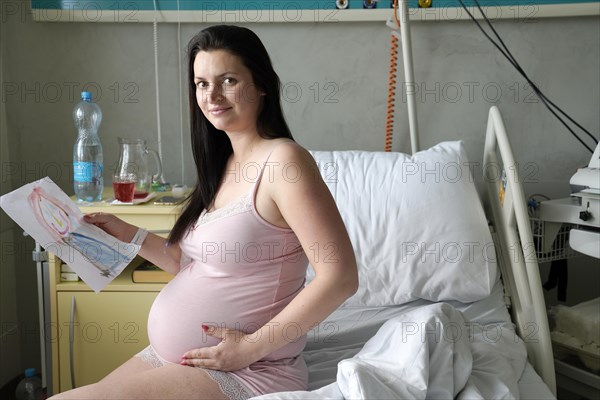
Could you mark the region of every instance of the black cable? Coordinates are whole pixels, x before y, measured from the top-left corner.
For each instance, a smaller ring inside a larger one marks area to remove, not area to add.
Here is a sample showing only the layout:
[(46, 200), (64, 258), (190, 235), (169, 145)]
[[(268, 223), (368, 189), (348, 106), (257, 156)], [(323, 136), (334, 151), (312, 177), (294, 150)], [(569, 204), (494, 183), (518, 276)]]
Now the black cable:
[(465, 10), (484, 34), (509, 61), (526, 80), (531, 86), (536, 94), (548, 109), (580, 142), (584, 146), (591, 152), (593, 152), (565, 122), (550, 107), (548, 103), (558, 110), (567, 118), (587, 134), (592, 139), (594, 143), (598, 142), (592, 134), (574, 120), (559, 107), (550, 100), (529, 78), (510, 51), (485, 14), (477, 0), (474, 1), (485, 21), (503, 46), (504, 51), (500, 48), (496, 42), (487, 34), (469, 11), (461, 0), (459, 1)]
[(494, 28), (480, 6), (477, 0), (474, 1), (483, 17), (498, 39), (504, 48), (504, 50), (489, 35), (471, 13), (463, 2), (462, 0), (458, 0), (463, 8), (472, 20), (486, 37), (501, 53), (526, 80), (529, 83), (536, 94), (547, 108), (587, 150), (593, 153), (593, 151), (566, 123), (550, 106), (549, 103), (573, 123), (590, 136), (596, 145), (599, 141), (588, 131), (574, 120), (559, 107), (547, 98), (541, 91), (529, 78), (525, 72), (516, 60)]
[(518, 71), (521, 73), (534, 89), (538, 95), (538, 97), (542, 97), (554, 107), (559, 110), (562, 114), (578, 127), (582, 130), (597, 144), (598, 140), (587, 130), (579, 124), (574, 120), (559, 107), (557, 106), (541, 92), (541, 90), (530, 80), (525, 72), (518, 63), (508, 48), (487, 17), (484, 13), (478, 1), (479, 0), (474, 0), (475, 4), (477, 5), (478, 9), (488, 25), (502, 45), (506, 52), (514, 62), (518, 68)]
[(596, 138), (584, 128), (576, 122), (561, 109), (548, 99), (534, 83), (532, 82), (516, 60), (493, 27), (476, 0), (474, 0), (487, 23), (505, 48), (506, 52), (488, 35), (479, 23), (470, 12), (462, 1), (463, 0), (458, 0), (467, 13), (482, 32), (507, 59), (527, 81), (531, 86), (536, 94), (548, 109), (569, 131), (586, 149), (593, 153), (593, 151), (565, 122), (548, 104), (549, 102), (572, 122), (589, 135), (596, 144), (597, 142)]
[(557, 297), (558, 301), (565, 302), (568, 283), (568, 264), (566, 259), (562, 259), (560, 260), (556, 260), (551, 262), (550, 268), (547, 280), (543, 285), (543, 288), (548, 291), (556, 287), (557, 287)]
[(594, 152), (565, 122), (548, 104), (549, 103), (558, 110), (573, 123), (590, 136), (594, 143), (598, 142), (592, 134), (574, 120), (559, 107), (551, 101), (545, 95), (529, 78), (525, 72), (516, 60), (492, 25), (476, 0), (474, 1), (483, 17), (505, 49), (504, 52), (497, 43), (487, 34), (469, 11), (461, 0), (459, 1), (467, 13), (483, 33), (508, 60), (527, 81), (531, 86), (536, 94), (548, 109), (569, 131), (582, 145), (591, 152)]

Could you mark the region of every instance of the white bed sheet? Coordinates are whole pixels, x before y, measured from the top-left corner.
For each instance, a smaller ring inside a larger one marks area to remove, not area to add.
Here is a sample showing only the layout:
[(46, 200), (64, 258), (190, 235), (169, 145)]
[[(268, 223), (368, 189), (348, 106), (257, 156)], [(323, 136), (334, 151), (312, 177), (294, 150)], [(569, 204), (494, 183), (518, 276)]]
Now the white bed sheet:
[[(470, 321), (469, 331), (472, 336), (473, 370), (466, 387), (458, 398), (505, 398), (550, 399), (554, 398), (548, 388), (526, 360), (526, 352), (524, 344), (516, 334), (508, 312), (504, 304), (502, 285), (498, 281), (490, 296), (482, 300), (468, 304), (450, 301), (446, 302), (462, 312), (465, 318)], [(346, 307), (336, 310), (332, 315), (309, 334), (306, 348), (303, 354), (309, 369), (309, 390), (316, 390), (335, 382), (339, 361), (353, 357), (387, 320), (393, 317), (432, 303), (424, 300), (418, 300), (401, 306), (377, 307)], [(267, 398), (311, 398), (307, 392), (295, 392)], [(321, 393), (328, 394), (327, 390)]]
[(528, 362), (519, 382), (519, 387), (521, 399), (526, 400), (551, 399), (555, 399), (549, 389), (544, 383), (539, 375), (535, 371), (533, 366)]

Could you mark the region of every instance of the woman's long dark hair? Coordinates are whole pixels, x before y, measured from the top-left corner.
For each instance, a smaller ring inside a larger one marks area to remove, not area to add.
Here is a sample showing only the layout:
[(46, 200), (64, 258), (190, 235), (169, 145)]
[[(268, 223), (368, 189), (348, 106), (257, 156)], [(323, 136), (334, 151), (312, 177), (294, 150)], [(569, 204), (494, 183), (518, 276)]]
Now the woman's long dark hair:
[(293, 139), (284, 117), (280, 100), (280, 80), (272, 66), (270, 58), (264, 46), (256, 34), (249, 29), (235, 26), (217, 25), (204, 29), (191, 39), (188, 45), (188, 82), (191, 138), (192, 150), (197, 172), (197, 185), (187, 200), (187, 204), (170, 233), (168, 243), (171, 244), (179, 242), (196, 222), (202, 212), (214, 199), (228, 159), (233, 151), (230, 140), (224, 131), (216, 129), (206, 118), (197, 104), (193, 65), (197, 54), (202, 51), (225, 50), (238, 57), (251, 72), (254, 84), (266, 95), (261, 96), (263, 103), (257, 119), (257, 127), (259, 135), (266, 139), (283, 137)]

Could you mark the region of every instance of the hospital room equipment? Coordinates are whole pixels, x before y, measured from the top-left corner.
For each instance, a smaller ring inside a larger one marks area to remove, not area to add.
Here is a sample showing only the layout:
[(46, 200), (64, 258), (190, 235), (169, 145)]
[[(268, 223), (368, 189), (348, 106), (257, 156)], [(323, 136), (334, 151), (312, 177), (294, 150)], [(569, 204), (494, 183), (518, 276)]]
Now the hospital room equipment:
[[(574, 192), (567, 198), (549, 199), (539, 202), (534, 198), (542, 195), (533, 195), (530, 199), (530, 217), (534, 239), (534, 245), (531, 251), (535, 253), (539, 262), (552, 261), (548, 280), (543, 287), (548, 290), (558, 285), (558, 301), (566, 301), (566, 285), (568, 272), (567, 259), (580, 254), (600, 258), (600, 168), (600, 145), (598, 139), (549, 99), (526, 74), (488, 20), (478, 4), (478, 8), (498, 42), (491, 38), (471, 14), (463, 2), (459, 0), (462, 6), (485, 35), (517, 70), (530, 85), (540, 100), (568, 131), (575, 138), (588, 150), (593, 153), (588, 166), (580, 169), (571, 177), (570, 184)], [(553, 347), (558, 350), (557, 359), (563, 359), (567, 353), (576, 354), (588, 368), (597, 371), (600, 357), (597, 321), (598, 311), (598, 298), (578, 305), (570, 309), (561, 305), (552, 312), (557, 324), (552, 333)], [(571, 379), (578, 383), (571, 387), (582, 395), (593, 397), (597, 395), (600, 384), (598, 377), (557, 361), (557, 370), (563, 381)], [(596, 146), (594, 152), (568, 122), (585, 134)], [(595, 332), (587, 340), (579, 340), (578, 334), (583, 331)]]
[[(386, 26), (391, 27), (390, 52), (390, 61), (387, 105), (386, 126), (385, 151), (391, 151), (394, 131), (394, 119), (396, 92), (398, 45), (398, 41), (401, 41), (403, 51), (404, 83), (407, 95), (408, 121), (410, 134), (411, 152), (414, 153), (419, 150), (419, 141), (414, 77), (412, 55), (412, 48), (411, 35), (409, 27), (408, 1), (403, 1), (393, 0), (393, 18), (388, 19)], [(400, 13), (400, 19), (397, 17)]]
[[(600, 241), (600, 145), (598, 144), (587, 167), (579, 169), (569, 182), (573, 185), (585, 186), (586, 188), (572, 195), (577, 198), (580, 207), (579, 216), (579, 222), (580, 228), (571, 229), (570, 244), (573, 249), (596, 258), (600, 258), (600, 249), (598, 245)], [(597, 228), (594, 230), (588, 230), (587, 227)]]
[[(534, 243), (530, 251), (535, 254), (539, 262), (551, 261), (548, 281), (542, 286), (547, 290), (558, 286), (557, 297), (560, 302), (566, 301), (568, 270), (567, 259), (580, 253), (600, 259), (600, 222), (597, 218), (600, 214), (600, 145), (597, 138), (554, 103), (536, 86), (521, 67), (477, 4), (478, 9), (496, 38), (497, 42), (486, 33), (461, 0), (458, 1), (483, 33), (516, 69), (530, 85), (540, 100), (569, 132), (576, 139), (593, 154), (587, 167), (579, 169), (570, 180), (570, 184), (575, 190), (568, 198), (550, 199), (543, 195), (531, 195), (530, 200), (530, 218)], [(557, 354), (556, 369), (562, 385), (580, 395), (591, 398), (597, 397), (600, 386), (600, 380), (598, 376), (560, 361), (570, 354), (575, 354), (587, 368), (597, 372), (600, 358), (598, 330), (598, 298), (572, 307), (558, 306), (550, 312), (556, 323), (552, 335), (552, 344)], [(574, 126), (584, 133), (596, 146), (595, 151), (575, 132)], [(581, 332), (593, 332), (584, 339), (579, 337)], [(544, 201), (538, 202), (535, 197), (545, 197)]]
[[(583, 254), (600, 259), (600, 144), (595, 150), (587, 167), (581, 168), (571, 177), (570, 182), (574, 191), (569, 197), (546, 200), (539, 203), (537, 213), (539, 217), (536, 222), (538, 227), (543, 227), (540, 244), (542, 251), (550, 251), (550, 255), (557, 249), (565, 249), (558, 254), (565, 259), (553, 262), (550, 272), (556, 274), (558, 279), (559, 300), (566, 300), (561, 295), (561, 281), (567, 281), (568, 268), (566, 259), (578, 254)], [(598, 374), (600, 368), (600, 297), (570, 307), (560, 304), (552, 308), (548, 313), (554, 322), (551, 337), (556, 360), (556, 370), (562, 385), (569, 386), (577, 394), (590, 398), (597, 396), (600, 388), (600, 378)], [(571, 366), (574, 358), (579, 360), (589, 371)], [(567, 290), (563, 283), (562, 294)]]
[(571, 177), (570, 184), (582, 189), (565, 198), (542, 201), (539, 207), (539, 218), (560, 227), (561, 223), (569, 223), (577, 226), (570, 230), (569, 244), (575, 251), (600, 259), (600, 143), (596, 148), (587, 167), (581, 168)]

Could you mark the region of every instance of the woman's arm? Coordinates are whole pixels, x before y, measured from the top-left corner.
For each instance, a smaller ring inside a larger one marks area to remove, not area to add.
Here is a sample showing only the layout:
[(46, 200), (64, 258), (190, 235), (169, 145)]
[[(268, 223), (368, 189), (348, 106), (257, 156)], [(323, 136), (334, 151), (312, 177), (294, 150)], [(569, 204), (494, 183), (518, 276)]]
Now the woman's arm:
[[(261, 358), (298, 338), (290, 336), (296, 329), (285, 329), (292, 325), (302, 328), (297, 337), (305, 334), (313, 327), (320, 323), (358, 289), (358, 276), (354, 252), (345, 227), (331, 193), (323, 181), (313, 157), (305, 149), (294, 143), (278, 146), (269, 160), (275, 163), (275, 173), (273, 199), (285, 220), (297, 236), (316, 274), (314, 279), (277, 315), (267, 324), (261, 328), (260, 337), (270, 340), (259, 340)], [(285, 176), (287, 170), (292, 176)]]
[[(358, 277), (355, 256), (350, 240), (336, 205), (318, 170), (313, 158), (305, 149), (294, 143), (277, 146), (269, 161), (274, 175), (273, 184), (269, 183), (272, 198), (284, 219), (297, 236), (317, 276), (274, 318), (253, 334), (240, 336), (240, 332), (230, 330), (225, 332), (217, 328), (209, 328), (207, 333), (225, 339), (219, 346), (194, 350), (185, 354), (183, 364), (201, 366), (222, 370), (235, 370), (246, 366), (262, 358), (301, 336), (323, 320), (358, 289)], [(286, 176), (284, 172), (293, 170), (293, 176)], [(291, 324), (297, 329), (287, 329)], [(289, 337), (297, 331), (297, 336)], [(287, 168), (293, 164), (295, 168)]]
[[(166, 239), (152, 233), (148, 233), (140, 248), (139, 255), (151, 262), (165, 271), (175, 275), (180, 270), (180, 263), (181, 251), (179, 245), (174, 245), (165, 247)], [(97, 226), (118, 239), (126, 243), (130, 243), (139, 228), (123, 221), (112, 214), (102, 213), (85, 214), (83, 219), (87, 222)]]
[(166, 246), (168, 240), (150, 232), (142, 245), (138, 254), (144, 258), (165, 271), (175, 275), (180, 271), (181, 250), (178, 244)]

